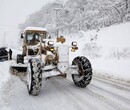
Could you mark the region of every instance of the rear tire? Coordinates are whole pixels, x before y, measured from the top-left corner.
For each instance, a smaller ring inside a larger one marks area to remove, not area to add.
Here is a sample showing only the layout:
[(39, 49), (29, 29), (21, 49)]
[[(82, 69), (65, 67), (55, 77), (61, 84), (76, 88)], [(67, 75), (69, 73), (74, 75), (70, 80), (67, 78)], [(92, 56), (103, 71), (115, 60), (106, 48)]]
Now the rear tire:
[(31, 59), (28, 64), (28, 76), (27, 74), (28, 78), (28, 83), (27, 88), (30, 95), (37, 95), (41, 92), (40, 91), (42, 84), (42, 74), (41, 63), (39, 59)]
[(72, 74), (72, 78), (74, 82), (75, 85), (79, 87), (84, 88), (91, 82), (92, 76), (92, 69), (91, 65), (89, 61), (86, 57), (82, 56), (81, 57), (77, 57), (73, 60), (72, 65), (77, 65), (78, 67), (78, 73), (80, 74)]
[(24, 59), (23, 55), (19, 54), (17, 56), (17, 64), (20, 63), (24, 64), (22, 63), (24, 63)]

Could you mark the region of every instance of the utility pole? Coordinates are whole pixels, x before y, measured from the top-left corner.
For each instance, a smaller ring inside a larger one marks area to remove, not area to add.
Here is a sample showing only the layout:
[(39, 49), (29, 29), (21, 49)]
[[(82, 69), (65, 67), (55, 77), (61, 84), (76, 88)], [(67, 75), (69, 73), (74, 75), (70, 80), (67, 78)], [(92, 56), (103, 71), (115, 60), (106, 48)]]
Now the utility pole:
[(60, 8), (55, 8), (54, 10), (56, 13), (56, 23), (57, 33), (57, 37), (59, 37), (59, 30), (58, 27), (59, 29), (58, 20), (58, 12), (62, 9)]

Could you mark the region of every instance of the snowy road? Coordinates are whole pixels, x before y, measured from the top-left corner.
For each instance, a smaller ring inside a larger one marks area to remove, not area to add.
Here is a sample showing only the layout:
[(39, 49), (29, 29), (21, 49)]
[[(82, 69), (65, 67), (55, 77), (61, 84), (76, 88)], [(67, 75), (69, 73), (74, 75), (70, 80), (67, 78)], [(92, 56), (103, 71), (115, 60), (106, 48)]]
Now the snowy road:
[[(43, 84), (41, 92), (38, 96), (32, 96), (28, 95), (26, 86), (25, 85), (18, 77), (14, 76), (9, 76), (7, 81), (3, 83), (2, 84), (0, 91), (0, 110), (130, 110), (130, 86), (128, 85), (118, 83), (107, 80), (97, 77), (93, 77), (93, 79), (90, 85), (85, 88), (86, 89), (76, 87), (69, 76), (68, 77), (67, 79), (61, 78), (52, 78), (48, 80), (47, 81), (43, 80)], [(7, 64), (6, 62), (2, 62), (0, 66), (4, 68), (5, 64)], [(0, 69), (0, 74), (2, 73), (3, 74), (5, 70), (1, 68)], [(8, 74), (10, 73), (5, 73)]]

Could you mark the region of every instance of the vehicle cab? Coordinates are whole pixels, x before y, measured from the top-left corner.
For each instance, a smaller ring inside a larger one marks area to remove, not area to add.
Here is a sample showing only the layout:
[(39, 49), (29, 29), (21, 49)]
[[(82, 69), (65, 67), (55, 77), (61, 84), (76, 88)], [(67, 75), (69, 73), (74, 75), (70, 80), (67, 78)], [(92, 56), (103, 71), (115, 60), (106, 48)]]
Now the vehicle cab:
[(48, 34), (47, 36), (47, 30), (45, 28), (39, 27), (28, 27), (26, 28), (25, 29), (23, 33), (22, 32), (21, 38), (23, 38), (25, 44), (29, 46), (36, 45), (41, 42), (40, 41), (44, 42), (43, 41), (43, 39), (47, 39)]
[(40, 27), (29, 27), (25, 28), (25, 29), (21, 35), (21, 37), (23, 40), (23, 47), (22, 45), (23, 49), (23, 56), (26, 56), (27, 54), (30, 55), (34, 55), (38, 54), (38, 53), (40, 46), (42, 48), (44, 44), (44, 39), (47, 39), (48, 37), (47, 29)]

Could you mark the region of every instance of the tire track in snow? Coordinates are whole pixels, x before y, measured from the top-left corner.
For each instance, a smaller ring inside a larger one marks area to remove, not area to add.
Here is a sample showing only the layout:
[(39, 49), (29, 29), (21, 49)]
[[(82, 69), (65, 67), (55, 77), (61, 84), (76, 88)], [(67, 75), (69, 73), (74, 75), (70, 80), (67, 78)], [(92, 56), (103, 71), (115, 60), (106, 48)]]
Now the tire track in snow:
[[(55, 80), (53, 80), (45, 82), (43, 80), (43, 87), (40, 94), (38, 94), (40, 95), (35, 97), (33, 96), (29, 96), (27, 92), (27, 89), (23, 88), (22, 89), (23, 89), (25, 89), (21, 91), (21, 89), (20, 87), (17, 86), (19, 84), (17, 83), (21, 83), (19, 79), (19, 81), (17, 79), (14, 81), (18, 81), (15, 83), (15, 87), (16, 85), (17, 87), (13, 89), (15, 90), (13, 90), (15, 95), (16, 96), (12, 98), (13, 100), (12, 99), (13, 104), (11, 105), (14, 105), (10, 107), (13, 108), (10, 110), (16, 109), (15, 106), (19, 105), (19, 110), (25, 110), (29, 109), (36, 110), (35, 108), (37, 108), (40, 110), (46, 109), (49, 110), (55, 109), (57, 110), (61, 110), (62, 107), (62, 110), (70, 110), (74, 109), (77, 110), (81, 110), (81, 109), (83, 110), (82, 105), (81, 107), (79, 103), (77, 104), (75, 104), (76, 102), (74, 97), (71, 97), (71, 95), (68, 95), (68, 92), (64, 92), (66, 91), (61, 87), (59, 88)], [(26, 97), (28, 98), (24, 100), (24, 98), (20, 99), (20, 96), (25, 97)], [(24, 92), (25, 94), (22, 93), (22, 91), (26, 91)], [(35, 105), (36, 107), (33, 106)], [(40, 107), (41, 109), (38, 108)], [(19, 89), (19, 93), (18, 91)], [(26, 107), (27, 106), (29, 107)]]
[[(99, 89), (98, 85), (99, 87), (98, 83), (95, 82), (95, 79), (93, 79), (93, 81), (91, 83), (89, 88), (87, 89), (89, 90), (85, 90), (86, 92), (91, 91), (91, 93), (93, 93), (97, 98), (97, 96), (101, 96), (101, 100), (103, 100), (108, 104), (111, 106), (113, 106), (115, 109), (120, 110), (129, 110), (130, 108), (130, 104), (129, 100), (130, 102), (130, 97), (126, 98), (123, 97), (119, 95), (115, 95), (115, 94), (106, 90), (102, 89), (103, 88), (101, 85)], [(111, 82), (110, 85), (105, 85), (107, 86), (111, 86)], [(123, 100), (118, 100), (121, 98)], [(93, 85), (94, 83), (94, 87)], [(115, 88), (115, 85), (114, 86)]]
[(119, 103), (123, 103), (128, 105), (129, 107), (130, 103), (130, 100), (127, 96), (127, 98), (119, 95), (110, 91), (105, 89), (102, 87), (98, 87), (97, 85), (91, 84), (91, 88), (94, 90), (95, 88), (96, 90), (99, 89), (97, 90), (103, 92), (103, 94), (107, 94), (109, 96), (118, 100), (119, 101), (121, 102)]
[[(92, 85), (90, 84), (88, 89), (83, 89), (84, 92), (86, 92), (91, 95), (95, 95), (93, 96), (102, 99), (100, 101), (106, 102), (108, 104), (118, 110), (123, 110), (121, 109), (125, 110), (129, 110), (130, 107), (129, 102), (126, 102), (130, 100), (128, 99), (122, 98), (123, 100), (118, 103), (119, 100), (117, 99), (115, 99), (115, 97), (117, 98), (118, 97), (119, 98), (120, 97), (121, 97), (120, 95), (119, 97), (117, 96), (119, 95), (116, 96), (113, 94), (111, 94), (111, 97), (110, 97), (107, 96), (106, 98), (105, 94), (106, 94), (110, 96), (110, 93), (106, 91), (106, 92), (103, 90), (98, 89), (100, 88), (96, 89), (98, 88), (94, 89)], [(123, 102), (124, 101), (125, 99), (125, 102)], [(122, 105), (122, 101), (123, 103)], [(126, 106), (127, 104), (127, 108)]]
[(118, 83), (109, 81), (110, 80), (101, 79), (103, 78), (93, 77), (94, 80), (97, 80), (103, 83), (110, 85), (115, 88), (120, 89), (122, 89), (126, 91), (130, 92), (130, 87), (129, 87), (126, 85), (122, 85)]
[[(54, 109), (55, 110), (73, 110), (71, 109), (78, 110), (99, 110), (103, 109), (108, 110), (129, 110), (128, 106), (129, 102), (128, 101), (127, 106), (126, 108), (125, 104), (127, 100), (125, 97), (125, 99), (121, 96), (118, 93), (116, 96), (111, 90), (111, 92), (106, 89), (105, 89), (103, 85), (99, 86), (98, 84), (102, 83), (106, 85), (107, 86), (112, 86), (110, 85), (112, 84), (105, 83), (99, 80), (97, 84), (97, 80), (93, 79), (91, 83), (89, 84), (87, 88), (79, 88), (74, 85), (72, 79), (70, 82), (70, 79), (52, 78), (46, 81), (43, 81), (43, 87), (39, 96), (36, 96), (36, 97), (28, 95), (27, 89), (25, 85), (18, 77), (14, 76), (13, 75), (12, 81), (13, 79), (12, 88), (11, 87), (10, 90), (9, 94), (11, 97), (6, 96), (8, 97), (5, 99), (9, 99), (8, 106), (12, 110), (16, 109), (23, 110), (27, 110), (31, 109), (32, 110), (37, 110), (35, 109), (41, 110), (45, 109), (50, 110)], [(120, 102), (118, 102), (112, 99), (118, 98), (118, 95), (121, 97)], [(123, 101), (125, 102), (123, 103), (119, 103)], [(111, 87), (115, 88), (115, 86), (113, 86)], [(121, 89), (117, 88), (115, 89), (119, 89), (119, 90)]]
[[(74, 93), (75, 90), (73, 92), (69, 90), (72, 90), (67, 87), (69, 86), (73, 87), (74, 86), (70, 85), (71, 84), (66, 81), (67, 80), (61, 79), (57, 79), (53, 81), (56, 82), (52, 84), (56, 87), (56, 88), (60, 90), (60, 93), (61, 91), (63, 95), (67, 96), (69, 101), (71, 100), (74, 104), (75, 103), (76, 108), (80, 108), (77, 110), (87, 110), (85, 109), (95, 110), (95, 107), (91, 106), (89, 102), (88, 102), (82, 98), (81, 99), (80, 95), (75, 94), (75, 91)], [(65, 83), (67, 84), (63, 84), (63, 82)]]
[(130, 92), (125, 90), (126, 89), (119, 89), (119, 87), (111, 86), (111, 84), (102, 82), (102, 81), (94, 79), (94, 83), (93, 80), (91, 84), (97, 86), (95, 87), (99, 87), (109, 92), (117, 95), (120, 96), (124, 97), (126, 99), (130, 99)]
[(123, 105), (120, 105), (120, 103), (116, 102), (109, 97), (107, 97), (103, 94), (98, 91), (96, 90), (98, 89), (94, 90), (89, 89), (85, 92), (93, 96), (98, 99), (99, 99), (100, 102), (103, 102), (114, 108), (116, 110), (130, 110)]
[(113, 93), (105, 90), (101, 88), (95, 87), (97, 86), (92, 85), (91, 88), (93, 92), (97, 91), (95, 92), (98, 93), (100, 95), (104, 94), (103, 95), (106, 99), (110, 100), (114, 103), (116, 103), (113, 105), (119, 105), (120, 107), (120, 109), (129, 108), (130, 104), (130, 99), (127, 99), (123, 97)]
[[(72, 81), (68, 80), (64, 80), (66, 81), (62, 82), (58, 80), (57, 85), (60, 84), (62, 84), (63, 88), (67, 88), (65, 90), (69, 91), (67, 92), (74, 96), (77, 100), (78, 102), (79, 100), (78, 96), (79, 97), (84, 101), (82, 101), (84, 104), (84, 106), (89, 106), (90, 108), (90, 110), (95, 110), (95, 109), (99, 110), (103, 108), (106, 110), (111, 110), (109, 109), (114, 110), (115, 110), (115, 106), (114, 109), (112, 106), (108, 106), (108, 105), (106, 102), (105, 104), (103, 100), (102, 102), (98, 100), (100, 99), (99, 98), (103, 97), (98, 95), (98, 99), (96, 94), (96, 98), (93, 93), (92, 95), (90, 90), (89, 92), (88, 89), (89, 88), (81, 88), (74, 86), (71, 85), (72, 83)], [(66, 85), (67, 82), (69, 85), (69, 86), (66, 87), (65, 85)], [(98, 106), (98, 105), (102, 104), (102, 106)]]
[(11, 97), (14, 97), (12, 95), (13, 83), (14, 83), (12, 79), (10, 78), (5, 82), (3, 82), (0, 93), (0, 101), (1, 99), (0, 104), (0, 110), (10, 110), (11, 101)]
[(110, 82), (120, 85), (124, 87), (125, 86), (126, 87), (130, 87), (130, 81), (128, 80), (122, 80), (124, 79), (120, 80), (122, 79), (117, 80), (119, 79), (115, 79), (110, 76), (105, 76), (99, 75), (95, 73), (93, 74), (93, 78), (96, 78), (109, 81)]

